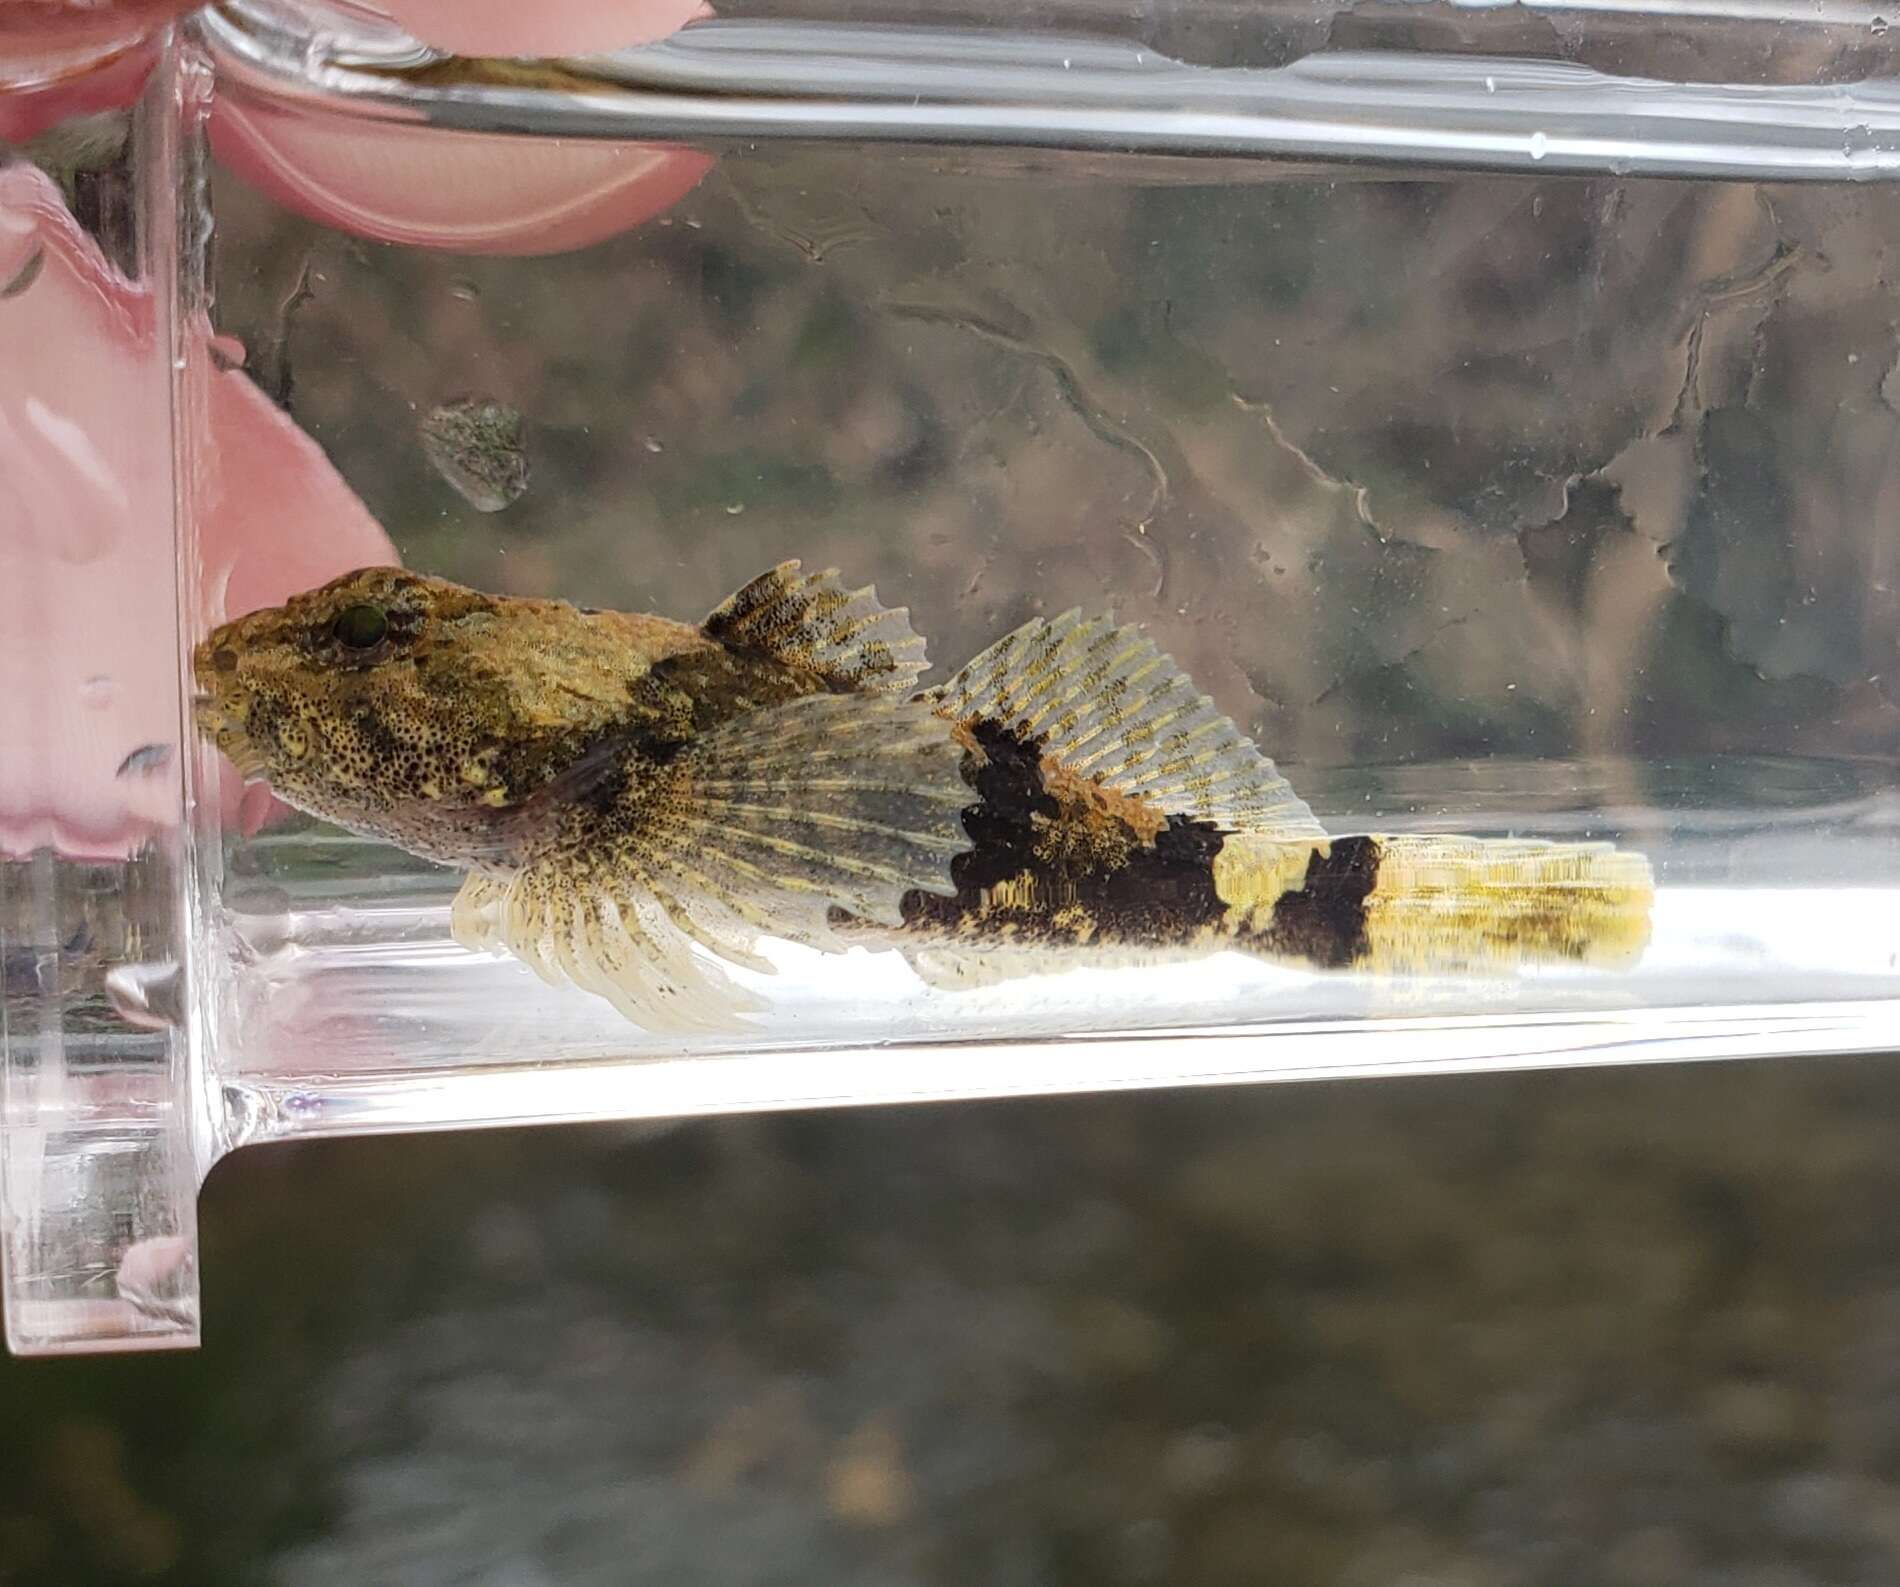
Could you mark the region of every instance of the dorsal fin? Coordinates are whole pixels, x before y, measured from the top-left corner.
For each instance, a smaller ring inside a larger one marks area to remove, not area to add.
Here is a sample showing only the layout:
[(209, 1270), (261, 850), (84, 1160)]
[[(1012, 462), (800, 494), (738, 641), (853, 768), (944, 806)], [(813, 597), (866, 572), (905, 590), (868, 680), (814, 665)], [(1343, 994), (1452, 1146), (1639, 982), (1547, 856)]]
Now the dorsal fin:
[(835, 686), (855, 692), (899, 693), (911, 688), (926, 668), (925, 641), (912, 630), (906, 608), (888, 608), (879, 603), (871, 586), (851, 591), (844, 586), (836, 569), (800, 575), (800, 562), (789, 559), (751, 581), (720, 604), (704, 621), (704, 632), (730, 649), (763, 653), (817, 673)]
[(1025, 742), (1040, 739), (1042, 754), (1073, 773), (1168, 814), (1184, 814), (1227, 830), (1294, 839), (1324, 836), (1323, 828), (1274, 767), (1173, 661), (1137, 630), (1070, 611), (1055, 619), (1035, 619), (992, 645), (953, 678), (922, 696), (959, 723), (994, 720)]

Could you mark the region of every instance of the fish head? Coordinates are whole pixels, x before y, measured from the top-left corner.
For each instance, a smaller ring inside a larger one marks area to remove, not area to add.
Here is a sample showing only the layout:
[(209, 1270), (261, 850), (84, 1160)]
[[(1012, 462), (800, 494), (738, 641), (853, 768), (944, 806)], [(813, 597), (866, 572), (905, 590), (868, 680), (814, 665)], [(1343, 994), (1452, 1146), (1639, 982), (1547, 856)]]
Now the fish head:
[(496, 786), (495, 755), (514, 730), (497, 633), (504, 625), (502, 601), (443, 580), (377, 566), (353, 572), (277, 606), (259, 610), (215, 628), (193, 651), (194, 722), (248, 780), (266, 779), (280, 799), (313, 814), (440, 858), (454, 859), (440, 840), (459, 814), (499, 805), (507, 795)]

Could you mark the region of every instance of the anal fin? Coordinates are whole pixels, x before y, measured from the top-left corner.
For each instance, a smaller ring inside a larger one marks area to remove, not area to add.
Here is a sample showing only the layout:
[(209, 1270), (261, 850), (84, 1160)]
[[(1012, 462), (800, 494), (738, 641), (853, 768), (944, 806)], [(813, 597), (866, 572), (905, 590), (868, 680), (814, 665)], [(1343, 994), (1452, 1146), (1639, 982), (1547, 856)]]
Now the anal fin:
[(1231, 941), (1212, 939), (1194, 946), (1116, 946), (943, 942), (900, 947), (912, 970), (925, 985), (940, 991), (969, 991), (1032, 977), (1060, 976), (1076, 970), (1133, 970), (1195, 961), (1232, 947)]

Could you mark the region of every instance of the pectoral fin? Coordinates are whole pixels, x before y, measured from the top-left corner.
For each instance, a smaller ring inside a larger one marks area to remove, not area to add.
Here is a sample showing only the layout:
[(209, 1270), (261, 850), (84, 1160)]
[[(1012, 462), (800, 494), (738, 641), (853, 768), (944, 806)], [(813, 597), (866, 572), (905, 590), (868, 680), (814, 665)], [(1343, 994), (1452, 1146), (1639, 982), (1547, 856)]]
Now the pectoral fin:
[(608, 820), (581, 845), (555, 849), (507, 876), (471, 876), (452, 918), (457, 940), (469, 946), (505, 946), (550, 981), (567, 980), (604, 996), (647, 1028), (733, 1026), (746, 994), (693, 946), (754, 970), (770, 970), (755, 945), (767, 936), (836, 952), (845, 946), (829, 924), (834, 911), (892, 927), (902, 922), (902, 898), (911, 891), (951, 893), (950, 860), (969, 846), (959, 816), (971, 797), (961, 775), (962, 752), (947, 723), (917, 701), (822, 694), (736, 719), (630, 780)]
[(581, 885), (554, 866), (537, 866), (503, 879), (475, 873), (466, 880), (452, 908), (451, 925), (456, 942), (474, 951), (509, 950), (551, 985), (568, 982), (608, 1000), (631, 1021), (654, 1033), (711, 1032), (744, 1029), (746, 1016), (765, 1005), (712, 962), (692, 952), (692, 945), (653, 900), (618, 900), (597, 886)]

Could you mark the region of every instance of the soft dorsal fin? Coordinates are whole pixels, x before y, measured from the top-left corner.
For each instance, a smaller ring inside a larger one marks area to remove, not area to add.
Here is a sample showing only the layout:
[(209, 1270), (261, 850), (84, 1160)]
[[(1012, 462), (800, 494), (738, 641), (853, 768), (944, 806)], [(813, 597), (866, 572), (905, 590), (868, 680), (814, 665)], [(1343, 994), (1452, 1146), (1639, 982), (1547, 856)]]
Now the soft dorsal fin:
[(911, 688), (927, 666), (924, 641), (910, 626), (907, 609), (883, 607), (870, 585), (853, 591), (844, 586), (836, 569), (800, 575), (800, 562), (789, 559), (751, 581), (719, 605), (704, 621), (704, 632), (730, 649), (763, 653), (812, 671), (839, 688), (868, 693), (899, 693)]
[(1274, 767), (1173, 661), (1137, 630), (1070, 611), (1053, 620), (1037, 618), (992, 645), (947, 682), (922, 696), (957, 722), (995, 720), (1025, 742), (1040, 739), (1043, 757), (1122, 795), (1147, 801), (1158, 811), (1209, 821), (1225, 830), (1292, 839), (1324, 836), (1323, 828)]

